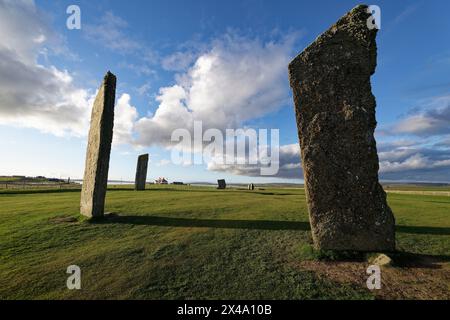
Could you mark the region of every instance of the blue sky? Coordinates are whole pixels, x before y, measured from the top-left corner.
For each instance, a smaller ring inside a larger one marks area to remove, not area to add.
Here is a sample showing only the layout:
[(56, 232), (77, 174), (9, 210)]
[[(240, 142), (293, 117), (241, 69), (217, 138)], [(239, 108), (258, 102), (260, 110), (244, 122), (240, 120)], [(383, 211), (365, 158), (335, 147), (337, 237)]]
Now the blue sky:
[[(290, 89), (287, 77), (287, 63), (344, 14), (360, 2), (352, 1), (36, 1), (16, 1), (0, 0), (0, 56), (0, 122), (2, 157), (1, 175), (17, 174), (80, 178), (83, 174), (89, 116), (92, 99), (105, 72), (110, 69), (118, 78), (115, 135), (110, 167), (110, 179), (133, 180), (137, 154), (150, 152), (149, 181), (163, 175), (171, 180), (196, 181), (213, 181), (224, 176), (228, 181), (239, 182), (301, 182), (298, 140)], [(372, 79), (373, 92), (376, 97), (378, 126), (376, 134), (380, 159), (380, 175), (385, 180), (450, 181), (450, 44), (449, 40), (450, 22), (446, 15), (450, 8), (449, 1), (380, 1), (373, 3), (381, 7), (381, 29), (378, 34), (378, 67)], [(171, 153), (167, 145), (168, 135), (174, 128), (188, 126), (187, 116), (203, 121), (205, 127), (219, 129), (244, 127), (280, 129), (280, 174), (276, 177), (262, 178), (249, 169), (232, 166), (196, 165), (176, 165), (169, 162)], [(68, 30), (66, 26), (66, 8), (74, 3), (81, 8), (81, 30)]]

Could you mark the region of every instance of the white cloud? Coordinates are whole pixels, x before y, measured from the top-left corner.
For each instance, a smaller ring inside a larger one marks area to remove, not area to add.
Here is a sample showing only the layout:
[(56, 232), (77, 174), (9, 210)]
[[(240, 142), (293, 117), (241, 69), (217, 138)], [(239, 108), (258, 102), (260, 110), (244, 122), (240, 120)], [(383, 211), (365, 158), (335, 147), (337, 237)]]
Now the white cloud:
[(158, 52), (157, 52), (146, 45), (145, 42), (135, 37), (128, 31), (129, 27), (128, 22), (116, 15), (111, 11), (107, 11), (104, 15), (100, 17), (98, 23), (92, 24), (84, 24), (82, 30), (85, 38), (94, 44), (99, 45), (112, 51), (127, 56), (131, 55), (140, 62), (136, 63), (131, 63), (124, 61), (118, 64), (118, 67), (130, 70), (139, 76), (155, 76), (156, 73), (152, 66), (158, 63), (160, 59)]
[(418, 151), (414, 148), (404, 147), (400, 147), (398, 148), (392, 149), (388, 151), (384, 151), (378, 152), (379, 160), (382, 161), (397, 161), (406, 157), (408, 157), (416, 153)]
[(183, 51), (185, 52), (176, 52), (162, 59), (162, 67), (167, 70), (172, 71), (183, 71), (187, 69), (195, 60), (195, 55), (193, 52), (187, 51)]
[(380, 173), (397, 172), (412, 170), (425, 169), (432, 169), (446, 167), (450, 167), (450, 159), (440, 160), (434, 160), (419, 153), (410, 157), (403, 161), (394, 162), (384, 161), (380, 161)]
[(424, 114), (418, 115), (411, 116), (400, 122), (396, 127), (395, 131), (399, 133), (414, 134), (423, 134), (434, 131), (439, 128), (442, 121), (439, 119), (435, 119), (428, 116)]
[(157, 98), (160, 104), (153, 117), (144, 117), (138, 120), (136, 124), (136, 130), (140, 136), (139, 144), (145, 145), (160, 144), (169, 144), (171, 132), (178, 128), (191, 128), (192, 124), (192, 115), (190, 111), (186, 109), (183, 101), (186, 97), (186, 93), (181, 86), (175, 85), (177, 86), (162, 88), (160, 90), (160, 94)]
[(403, 161), (380, 161), (380, 173), (395, 172), (410, 170), (421, 169), (426, 168), (429, 164), (429, 159), (425, 157), (421, 154), (416, 154)]
[[(58, 36), (51, 31), (43, 15), (35, 6), (33, 1), (12, 1), (0, 0), (0, 76), (0, 124), (33, 128), (59, 136), (69, 135), (78, 136), (86, 136), (88, 131), (91, 110), (95, 96), (94, 91), (76, 87), (73, 82), (71, 74), (66, 70), (60, 70), (54, 66), (44, 66), (37, 62), (41, 53), (53, 45), (50, 39), (56, 39), (57, 50), (61, 50)], [(137, 116), (136, 109), (129, 104), (130, 99), (129, 95), (125, 94), (118, 100), (116, 112), (115, 127), (115, 143), (130, 142), (133, 123)]]
[(159, 167), (166, 166), (170, 164), (171, 162), (171, 161), (167, 159), (163, 159), (159, 161), (156, 165)]
[(228, 34), (223, 37), (214, 41), (208, 50), (197, 58), (193, 66), (186, 72), (176, 77), (176, 84), (170, 87), (161, 88), (157, 100), (160, 104), (158, 108), (152, 117), (144, 117), (137, 122), (136, 129), (139, 135), (138, 144), (143, 145), (169, 145), (172, 131), (177, 128), (192, 129), (193, 121), (202, 121), (204, 129), (215, 128), (222, 130), (226, 128), (236, 128), (249, 120), (258, 118), (268, 114), (278, 109), (289, 100), (289, 86), (287, 82), (286, 69), (291, 56), (293, 46), (296, 36), (292, 35), (277, 41), (264, 42), (258, 39), (249, 39), (232, 34)]
[(410, 134), (420, 136), (429, 136), (446, 134), (450, 133), (450, 95), (445, 96), (436, 97), (423, 102), (424, 108), (400, 121), (396, 126), (392, 128), (392, 132), (398, 134)]
[[(280, 146), (279, 155), (279, 172), (274, 176), (269, 176), (272, 177), (294, 179), (301, 179), (303, 176), (300, 157), (300, 148), (298, 143), (292, 144)], [(209, 171), (224, 172), (230, 173), (235, 175), (248, 176), (261, 176), (261, 164), (254, 165), (224, 164), (219, 164), (213, 161), (208, 163), (207, 168)]]
[(115, 145), (122, 144), (126, 144), (131, 143), (134, 126), (136, 120), (138, 116), (138, 113), (136, 108), (130, 104), (131, 98), (129, 94), (123, 94), (118, 100), (115, 107), (114, 124), (114, 129), (113, 142)]
[(140, 65), (124, 62), (122, 62), (118, 64), (118, 68), (126, 69), (134, 72), (136, 75), (141, 76), (154, 76), (156, 75), (156, 71), (149, 67), (148, 65), (144, 64), (138, 64)]
[(412, 141), (404, 140), (396, 140), (388, 142), (379, 143), (380, 176), (382, 179), (420, 181), (450, 181), (450, 150), (445, 143), (445, 139), (438, 142), (434, 138), (430, 139), (421, 139), (414, 144)]
[(51, 46), (47, 39), (57, 38), (49, 29), (42, 15), (34, 5), (33, 1), (0, 1), (0, 60), (0, 124), (30, 127), (58, 135), (70, 134), (79, 136), (85, 134), (92, 97), (87, 90), (81, 89), (74, 86), (72, 76), (65, 70), (59, 70), (53, 66), (46, 67), (37, 63), (40, 53), (48, 49), (45, 45)]
[(137, 41), (127, 36), (123, 30), (128, 27), (128, 23), (121, 18), (113, 14), (111, 11), (107, 11), (100, 19), (99, 24), (84, 24), (82, 30), (87, 38), (87, 39), (96, 43), (99, 43), (108, 48), (123, 53), (130, 53), (142, 48), (141, 44)]
[(137, 93), (141, 96), (145, 96), (143, 95), (149, 96), (149, 93), (151, 88), (151, 84), (147, 82), (148, 83), (145, 83), (141, 86), (137, 88), (136, 89)]

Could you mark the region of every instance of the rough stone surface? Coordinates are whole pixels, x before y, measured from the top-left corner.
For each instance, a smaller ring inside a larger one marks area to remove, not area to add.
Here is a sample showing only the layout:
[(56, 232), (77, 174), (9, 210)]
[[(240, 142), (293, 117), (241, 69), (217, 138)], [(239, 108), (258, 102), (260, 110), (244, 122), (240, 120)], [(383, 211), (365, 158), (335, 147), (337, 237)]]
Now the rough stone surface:
[(148, 164), (149, 155), (147, 154), (143, 154), (138, 157), (136, 172), (135, 183), (135, 190), (145, 190), (146, 181)]
[(109, 165), (111, 145), (113, 134), (116, 77), (112, 73), (108, 72), (105, 76), (94, 103), (91, 115), (91, 120), (89, 133), (84, 175), (81, 194), (80, 209), (81, 214), (90, 217), (102, 217), (104, 214), (104, 207), (108, 176)]
[(374, 132), (376, 126), (375, 111), (376, 102), (371, 90), (370, 76), (375, 72), (377, 51), (375, 39), (377, 30), (368, 28), (366, 22), (369, 17), (366, 6), (360, 5), (349, 12), (327, 31), (320, 36), (290, 63), (289, 68), (290, 83), (293, 92), (308, 206), (314, 242), (318, 249), (370, 251), (390, 251), (395, 249), (395, 223), (393, 215), (386, 201), (386, 195), (378, 181), (378, 171), (379, 167)]
[(224, 179), (219, 179), (218, 182), (218, 189), (226, 189), (226, 183)]

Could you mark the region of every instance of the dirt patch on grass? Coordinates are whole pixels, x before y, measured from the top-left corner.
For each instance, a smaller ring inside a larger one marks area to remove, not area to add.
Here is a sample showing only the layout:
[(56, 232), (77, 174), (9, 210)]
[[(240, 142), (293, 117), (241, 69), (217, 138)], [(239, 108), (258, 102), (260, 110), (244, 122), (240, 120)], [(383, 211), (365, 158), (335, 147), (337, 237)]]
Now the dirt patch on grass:
[[(401, 261), (401, 266), (391, 267), (381, 267), (381, 273), (382, 285), (380, 290), (371, 290), (377, 299), (433, 299), (446, 300), (450, 299), (450, 263), (441, 259), (428, 256), (421, 256), (413, 260)], [(300, 261), (297, 266), (302, 269), (315, 272), (319, 276), (340, 283), (353, 284), (367, 289), (366, 282), (369, 275), (365, 272), (370, 263), (366, 262), (359, 262), (317, 261)]]

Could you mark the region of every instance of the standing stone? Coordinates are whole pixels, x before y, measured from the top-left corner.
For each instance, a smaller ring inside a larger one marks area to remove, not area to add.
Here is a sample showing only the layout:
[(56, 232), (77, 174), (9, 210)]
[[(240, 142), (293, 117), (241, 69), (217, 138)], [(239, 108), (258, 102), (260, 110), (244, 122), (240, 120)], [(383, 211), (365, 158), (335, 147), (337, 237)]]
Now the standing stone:
[(254, 184), (252, 183), (248, 185), (248, 190), (254, 190)]
[(102, 217), (104, 214), (104, 207), (108, 176), (109, 165), (111, 145), (113, 134), (114, 110), (115, 99), (116, 77), (108, 71), (99, 90), (93, 106), (89, 133), (84, 175), (81, 194), (81, 201), (80, 210), (81, 214), (90, 217)]
[(378, 181), (378, 171), (379, 167), (374, 132), (376, 126), (375, 111), (376, 102), (371, 90), (370, 76), (374, 73), (376, 65), (376, 29), (370, 30), (367, 26), (367, 20), (370, 16), (367, 12), (367, 6), (361, 5), (356, 7), (320, 36), (290, 63), (289, 68), (290, 83), (293, 92), (308, 206), (314, 243), (317, 248), (335, 250), (378, 251), (391, 251), (395, 249), (395, 223), (393, 215), (386, 201), (386, 195)]
[(226, 189), (226, 183), (224, 179), (219, 179), (218, 182), (218, 189)]
[(138, 157), (136, 173), (135, 180), (135, 190), (145, 190), (146, 181), (148, 164), (149, 155), (147, 154), (143, 154)]

